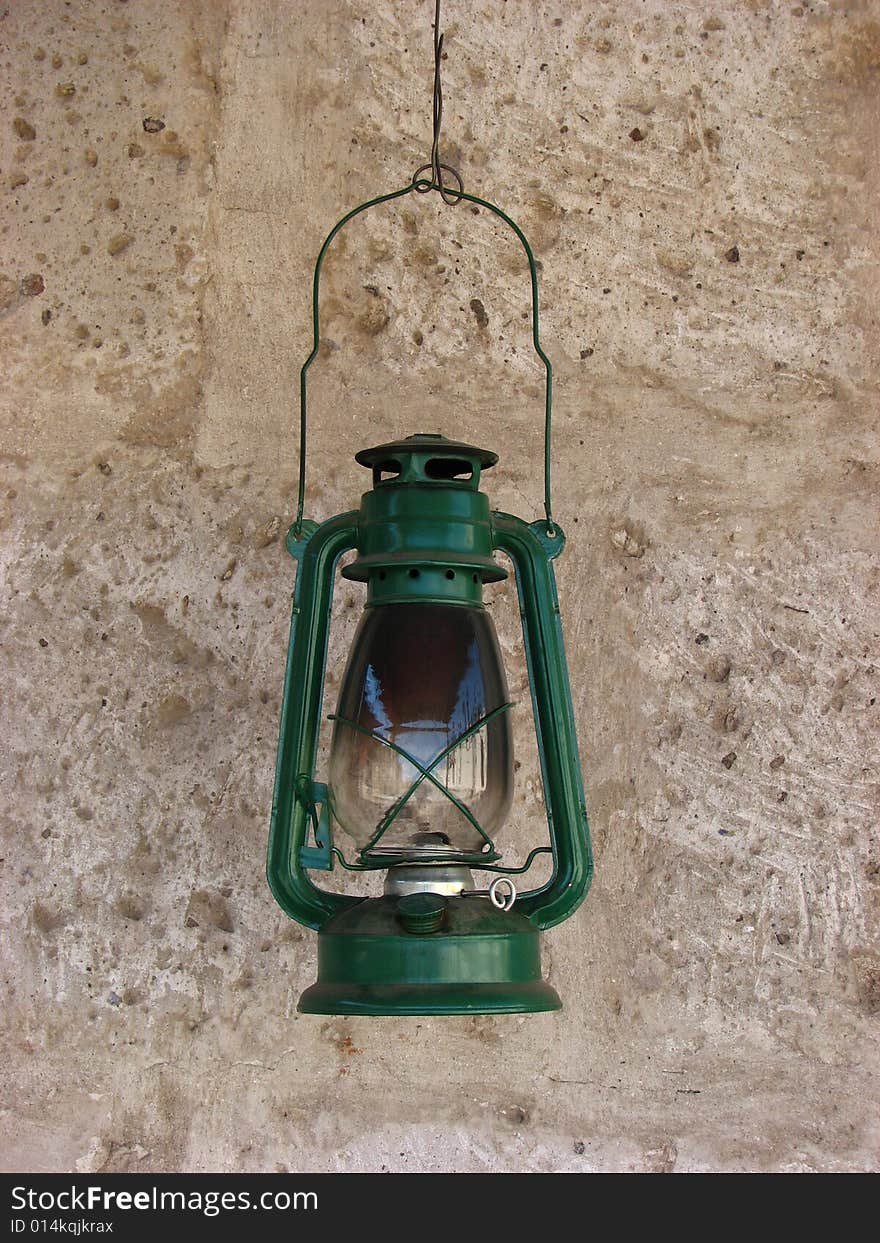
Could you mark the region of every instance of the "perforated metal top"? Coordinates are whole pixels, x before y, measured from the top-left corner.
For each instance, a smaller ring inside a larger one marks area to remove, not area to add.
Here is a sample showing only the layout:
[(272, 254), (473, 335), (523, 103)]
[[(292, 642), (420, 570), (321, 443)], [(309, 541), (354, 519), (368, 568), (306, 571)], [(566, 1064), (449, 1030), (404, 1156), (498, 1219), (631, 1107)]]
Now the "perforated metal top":
[(363, 466), (373, 468), (391, 460), (399, 459), (401, 455), (407, 456), (414, 453), (434, 455), (439, 458), (458, 458), (471, 460), (482, 469), (487, 469), (498, 463), (498, 455), (493, 452), (464, 443), (450, 440), (438, 433), (424, 433), (412, 435), (402, 440), (362, 450), (355, 455), (355, 460)]

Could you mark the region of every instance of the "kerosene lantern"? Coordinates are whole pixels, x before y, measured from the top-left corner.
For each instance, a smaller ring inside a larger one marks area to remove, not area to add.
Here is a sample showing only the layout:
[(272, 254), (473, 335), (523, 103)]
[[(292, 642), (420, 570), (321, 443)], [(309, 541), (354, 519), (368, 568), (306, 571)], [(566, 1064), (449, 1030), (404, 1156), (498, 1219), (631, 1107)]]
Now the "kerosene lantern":
[[(565, 538), (551, 511), (549, 462), (552, 370), (539, 338), (536, 265), (524, 234), (498, 207), (463, 191), (460, 178), (437, 158), (437, 107), (433, 159), (407, 186), (354, 208), (334, 227), (318, 254), (313, 286), (313, 348), (301, 371), (300, 505), (286, 545), (298, 563), (285, 682), (267, 872), (275, 899), (290, 917), (318, 932), (318, 979), (298, 1001), (302, 1013), (384, 1015), (533, 1012), (559, 1009), (560, 998), (541, 975), (539, 933), (570, 916), (585, 896), (593, 872), (589, 834), (553, 567)], [(373, 473), (359, 508), (319, 524), (304, 519), (307, 373), (320, 345), (320, 277), (322, 261), (336, 233), (358, 213), (408, 194), (433, 192), (487, 209), (509, 226), (523, 245), (531, 277), (533, 343), (545, 369), (545, 518), (534, 523), (491, 509), (480, 481), (498, 459), (494, 452), (424, 431), (356, 454), (356, 461)], [(495, 845), (514, 795), (514, 761), (506, 678), (491, 616), (482, 603), (484, 586), (508, 577), (495, 555), (507, 555), (515, 572), (550, 842), (533, 848), (523, 866), (504, 867)], [(324, 781), (315, 778), (333, 590), (341, 557), (352, 550), (357, 557), (340, 571), (343, 577), (365, 585), (365, 607), (351, 649), (332, 721), (329, 767)], [(384, 894), (367, 898), (322, 888), (311, 877), (338, 867), (348, 871), (385, 871)], [(547, 882), (518, 896), (512, 876), (524, 874), (541, 851), (552, 853), (553, 873)], [(340, 829), (357, 853), (350, 859), (336, 842)], [(442, 45), (435, 28), (435, 100)], [(477, 889), (474, 871), (495, 878)], [(444, 170), (457, 178), (457, 190), (444, 183)]]

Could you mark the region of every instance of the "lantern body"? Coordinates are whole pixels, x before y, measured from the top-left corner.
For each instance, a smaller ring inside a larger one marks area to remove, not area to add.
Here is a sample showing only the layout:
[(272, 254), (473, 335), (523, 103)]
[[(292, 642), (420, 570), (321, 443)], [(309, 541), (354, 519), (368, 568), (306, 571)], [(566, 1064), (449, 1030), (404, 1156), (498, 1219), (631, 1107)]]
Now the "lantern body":
[[(558, 1009), (559, 997), (541, 977), (539, 932), (572, 914), (590, 886), (592, 860), (552, 562), (565, 545), (561, 530), (490, 510), (479, 480), (496, 455), (429, 433), (361, 452), (355, 458), (373, 471), (373, 487), (363, 495), (359, 510), (289, 532), (288, 549), (299, 562), (283, 703), (267, 875), (274, 894), (289, 916), (318, 931), (318, 981), (303, 994), (298, 1007), (305, 1013), (381, 1015), (522, 1012)], [(501, 909), (471, 880), (469, 869), (520, 873), (528, 869), (501, 867), (494, 840), (511, 802), (513, 765), (506, 683), (491, 619), (482, 604), (483, 585), (506, 578), (495, 553), (506, 553), (514, 567), (542, 772), (553, 874), (548, 882), (519, 896), (513, 909)], [(341, 555), (355, 548), (358, 557), (340, 573), (367, 586), (365, 610), (341, 684), (326, 785), (315, 774), (334, 578)], [(367, 899), (315, 885), (309, 873), (333, 870), (338, 863), (349, 869), (387, 868), (385, 896)], [(355, 859), (346, 859), (332, 839), (336, 824), (359, 848)]]
[[(354, 640), (342, 684), (331, 744), (329, 794), (334, 818), (361, 849), (413, 860), (425, 854), (478, 852), (485, 840), (456, 804), (431, 781), (423, 780), (410, 792), (420, 773), (413, 760), (425, 767), (433, 764), (433, 774), (468, 808), (487, 834), (494, 835), (502, 824), (512, 800), (513, 756), (509, 714), (498, 715), (459, 742), (494, 710), (507, 704), (507, 688), (493, 622), (487, 611), (472, 606), (418, 602), (377, 605), (365, 612)], [(397, 806), (397, 814), (382, 827)]]

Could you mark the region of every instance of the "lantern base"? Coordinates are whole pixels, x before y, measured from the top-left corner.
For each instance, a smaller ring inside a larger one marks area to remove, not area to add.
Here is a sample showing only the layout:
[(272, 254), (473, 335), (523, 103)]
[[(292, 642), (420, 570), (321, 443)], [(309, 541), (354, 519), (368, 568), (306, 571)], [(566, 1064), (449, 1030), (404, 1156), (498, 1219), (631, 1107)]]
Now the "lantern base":
[(331, 919), (318, 936), (319, 980), (302, 994), (298, 1008), (302, 1013), (381, 1016), (523, 1013), (559, 1010), (562, 1004), (555, 990), (541, 978), (539, 933), (529, 919), (515, 911), (499, 911), (484, 896), (464, 895), (448, 898), (441, 928), (433, 932), (406, 932), (398, 908), (399, 898), (392, 896), (364, 900)]

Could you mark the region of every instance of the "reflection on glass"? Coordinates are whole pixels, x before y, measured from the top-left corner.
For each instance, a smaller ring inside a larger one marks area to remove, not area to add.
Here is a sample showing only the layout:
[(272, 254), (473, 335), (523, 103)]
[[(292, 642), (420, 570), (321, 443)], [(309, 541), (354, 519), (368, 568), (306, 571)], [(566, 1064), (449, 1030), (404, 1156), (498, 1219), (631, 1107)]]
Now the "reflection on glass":
[[(376, 733), (426, 767), (488, 713), (508, 701), (506, 683), (492, 618), (482, 609), (429, 603), (398, 603), (369, 608), (360, 622), (342, 684), (331, 746), (329, 787), (335, 817), (361, 850), (371, 844), (385, 818), (419, 778), (419, 771), (407, 758), (361, 730)], [(509, 716), (505, 711), (453, 749), (430, 771), (467, 807), (491, 837), (500, 826), (510, 806), (512, 794), (512, 743)], [(428, 779), (423, 779), (376, 843), (376, 852), (407, 855), (480, 850), (484, 840), (452, 801)]]

